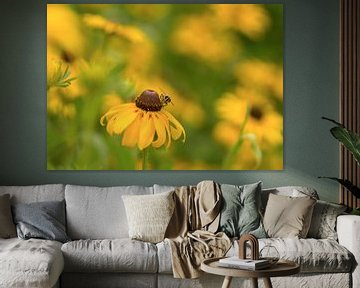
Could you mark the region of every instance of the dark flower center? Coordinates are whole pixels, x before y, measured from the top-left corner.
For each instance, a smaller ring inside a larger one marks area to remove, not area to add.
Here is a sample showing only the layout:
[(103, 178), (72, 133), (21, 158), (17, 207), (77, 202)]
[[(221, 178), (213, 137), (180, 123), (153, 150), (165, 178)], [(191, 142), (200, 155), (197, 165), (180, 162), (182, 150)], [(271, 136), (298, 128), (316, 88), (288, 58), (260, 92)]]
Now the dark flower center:
[(145, 90), (135, 99), (135, 103), (137, 107), (143, 110), (148, 111), (160, 111), (163, 105), (162, 104), (160, 100), (159, 94), (156, 91), (148, 89), (149, 90)]
[(259, 107), (253, 106), (250, 111), (250, 113), (251, 117), (252, 117), (258, 120), (261, 120), (263, 116), (263, 112), (262, 111)]

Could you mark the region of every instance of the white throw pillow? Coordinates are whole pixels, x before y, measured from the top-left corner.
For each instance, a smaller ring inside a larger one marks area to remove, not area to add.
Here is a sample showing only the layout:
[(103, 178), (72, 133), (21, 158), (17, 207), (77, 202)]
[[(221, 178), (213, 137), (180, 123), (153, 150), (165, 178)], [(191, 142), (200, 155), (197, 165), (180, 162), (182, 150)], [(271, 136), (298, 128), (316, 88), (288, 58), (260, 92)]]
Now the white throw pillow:
[(161, 242), (164, 238), (165, 233), (173, 213), (175, 205), (175, 202), (173, 196), (174, 191), (152, 195), (126, 195), (122, 196), (126, 212), (129, 229), (129, 238), (154, 243)]

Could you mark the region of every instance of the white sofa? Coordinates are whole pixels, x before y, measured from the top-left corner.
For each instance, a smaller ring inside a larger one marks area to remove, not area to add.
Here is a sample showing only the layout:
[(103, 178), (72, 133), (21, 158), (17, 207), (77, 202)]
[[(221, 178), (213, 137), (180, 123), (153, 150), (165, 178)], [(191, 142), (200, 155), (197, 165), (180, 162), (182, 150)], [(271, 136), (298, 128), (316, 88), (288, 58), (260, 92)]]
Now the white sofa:
[[(0, 186), (0, 195), (10, 194), (12, 203), (26, 203), (44, 201), (65, 200), (66, 207), (67, 232), (72, 240), (64, 244), (54, 241), (36, 239), (22, 240), (16, 238), (8, 239), (0, 239), (0, 288), (21, 287), (73, 287), (79, 288), (104, 287), (108, 288), (115, 287), (169, 287), (221, 287), (222, 277), (207, 274), (198, 279), (174, 279), (172, 275), (170, 247), (164, 242), (154, 244), (128, 239), (128, 228), (125, 211), (121, 196), (129, 194), (149, 194), (165, 192), (174, 187), (155, 185), (151, 187), (135, 186), (97, 187), (55, 184), (53, 185), (25, 186)], [(324, 287), (331, 288), (360, 287), (360, 271), (357, 264), (360, 260), (360, 216), (343, 215), (338, 217), (337, 226), (339, 242), (326, 239), (260, 239), (260, 247), (266, 244), (270, 244), (276, 247), (282, 257), (296, 261), (301, 264), (301, 273), (290, 277), (272, 278), (273, 287)], [(250, 285), (249, 281), (242, 279), (234, 279), (232, 288), (241, 284)], [(227, 255), (237, 255), (237, 241), (233, 246)], [(291, 191), (286, 188), (278, 190), (286, 195)], [(261, 287), (263, 281), (259, 281)]]

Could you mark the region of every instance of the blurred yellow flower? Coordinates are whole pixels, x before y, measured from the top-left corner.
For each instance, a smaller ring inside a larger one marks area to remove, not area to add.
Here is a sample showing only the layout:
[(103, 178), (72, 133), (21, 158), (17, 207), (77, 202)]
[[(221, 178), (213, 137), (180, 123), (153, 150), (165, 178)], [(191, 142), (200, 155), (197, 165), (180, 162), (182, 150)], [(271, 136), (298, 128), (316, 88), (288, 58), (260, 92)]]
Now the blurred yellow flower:
[(185, 131), (181, 124), (170, 113), (163, 109), (164, 104), (162, 103), (161, 98), (157, 92), (153, 90), (145, 90), (136, 98), (135, 103), (122, 104), (112, 108), (100, 118), (100, 123), (106, 126), (107, 132), (111, 135), (115, 134), (119, 135), (123, 134), (122, 141), (122, 146), (132, 147), (137, 146), (141, 151), (151, 145), (156, 148), (166, 145), (167, 149), (171, 143), (171, 139), (178, 140), (183, 134), (183, 141), (185, 141)]
[(146, 38), (140, 45), (133, 44), (122, 51), (125, 57), (127, 64), (124, 70), (124, 75), (131, 80), (135, 81), (141, 77), (145, 76), (148, 77), (154, 73), (151, 70), (153, 66), (152, 64), (155, 52), (155, 48), (153, 43)]
[(258, 59), (253, 59), (242, 62), (237, 65), (235, 69), (235, 75), (240, 82), (248, 86), (268, 89), (279, 99), (283, 99), (283, 71), (282, 67), (270, 62), (265, 62)]
[(219, 121), (215, 126), (213, 131), (213, 135), (214, 137), (217, 141), (225, 146), (229, 147), (233, 146), (236, 141), (238, 140), (240, 131), (238, 126), (237, 125), (227, 121)]
[(216, 106), (217, 111), (221, 118), (230, 122), (237, 125), (241, 125), (243, 122), (245, 118), (246, 112), (248, 108), (248, 102), (244, 99), (241, 98), (236, 95), (229, 93), (227, 93), (217, 101)]
[(219, 28), (219, 27), (212, 15), (206, 13), (199, 15), (194, 15), (183, 17), (178, 23), (177, 27), (173, 33), (172, 40), (172, 46), (174, 50), (192, 57), (199, 58), (214, 64), (230, 59), (234, 54), (236, 50), (237, 54), (239, 49), (239, 44), (235, 45), (234, 40), (231, 34)]
[(119, 23), (113, 22), (99, 15), (85, 14), (83, 17), (84, 23), (89, 27), (99, 29), (110, 35), (115, 35), (127, 40), (133, 43), (140, 43), (145, 41), (146, 36), (138, 27), (134, 26), (127, 25), (123, 25)]
[(250, 92), (246, 94), (247, 89), (238, 89), (237, 94), (227, 93), (222, 96), (216, 103), (216, 109), (220, 118), (228, 122), (226, 125), (221, 122), (218, 123), (214, 130), (214, 135), (216, 139), (223, 143), (222, 138), (229, 139), (228, 144), (233, 145), (239, 136), (241, 126), (245, 118), (245, 114), (248, 108), (249, 110), (249, 116), (245, 128), (245, 133), (254, 133), (261, 146), (268, 145), (275, 145), (282, 144), (283, 138), (282, 130), (283, 117), (272, 109), (271, 105), (265, 103), (267, 97), (254, 97), (255, 94)]
[(68, 5), (64, 4), (47, 4), (47, 44), (48, 48), (53, 47), (50, 49), (56, 50), (58, 55), (67, 58), (79, 57), (83, 53), (85, 45), (85, 40), (82, 31), (81, 27), (81, 23), (76, 13), (74, 13)]
[(265, 31), (271, 25), (269, 16), (267, 12), (262, 5), (258, 4), (218, 4), (216, 5), (210, 5), (211, 8), (215, 15), (215, 20), (220, 26), (224, 26), (227, 28), (232, 28), (237, 30), (249, 37), (253, 39), (257, 39), (264, 35)]

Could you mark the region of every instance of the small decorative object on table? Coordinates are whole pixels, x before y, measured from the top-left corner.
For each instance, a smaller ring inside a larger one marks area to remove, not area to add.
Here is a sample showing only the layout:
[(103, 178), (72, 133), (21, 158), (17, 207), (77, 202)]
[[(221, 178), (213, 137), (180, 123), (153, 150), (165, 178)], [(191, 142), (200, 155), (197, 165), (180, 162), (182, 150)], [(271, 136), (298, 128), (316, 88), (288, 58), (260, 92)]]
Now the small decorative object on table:
[[(267, 268), (258, 269), (244, 269), (240, 267), (232, 268), (234, 267), (225, 267), (221, 264), (228, 259), (236, 258), (240, 261), (254, 262), (259, 261), (259, 244), (257, 238), (252, 235), (248, 234), (242, 236), (239, 241), (239, 257), (221, 258), (213, 258), (204, 260), (201, 265), (202, 270), (208, 273), (226, 276), (221, 288), (229, 288), (233, 277), (252, 278), (252, 283), (254, 288), (258, 288), (258, 278), (263, 278), (264, 282), (266, 288), (272, 288), (270, 277), (276, 277), (292, 275), (300, 272), (300, 268), (299, 265), (291, 261), (283, 260), (279, 261)], [(246, 259), (246, 242), (250, 241), (251, 253), (251, 259)]]

